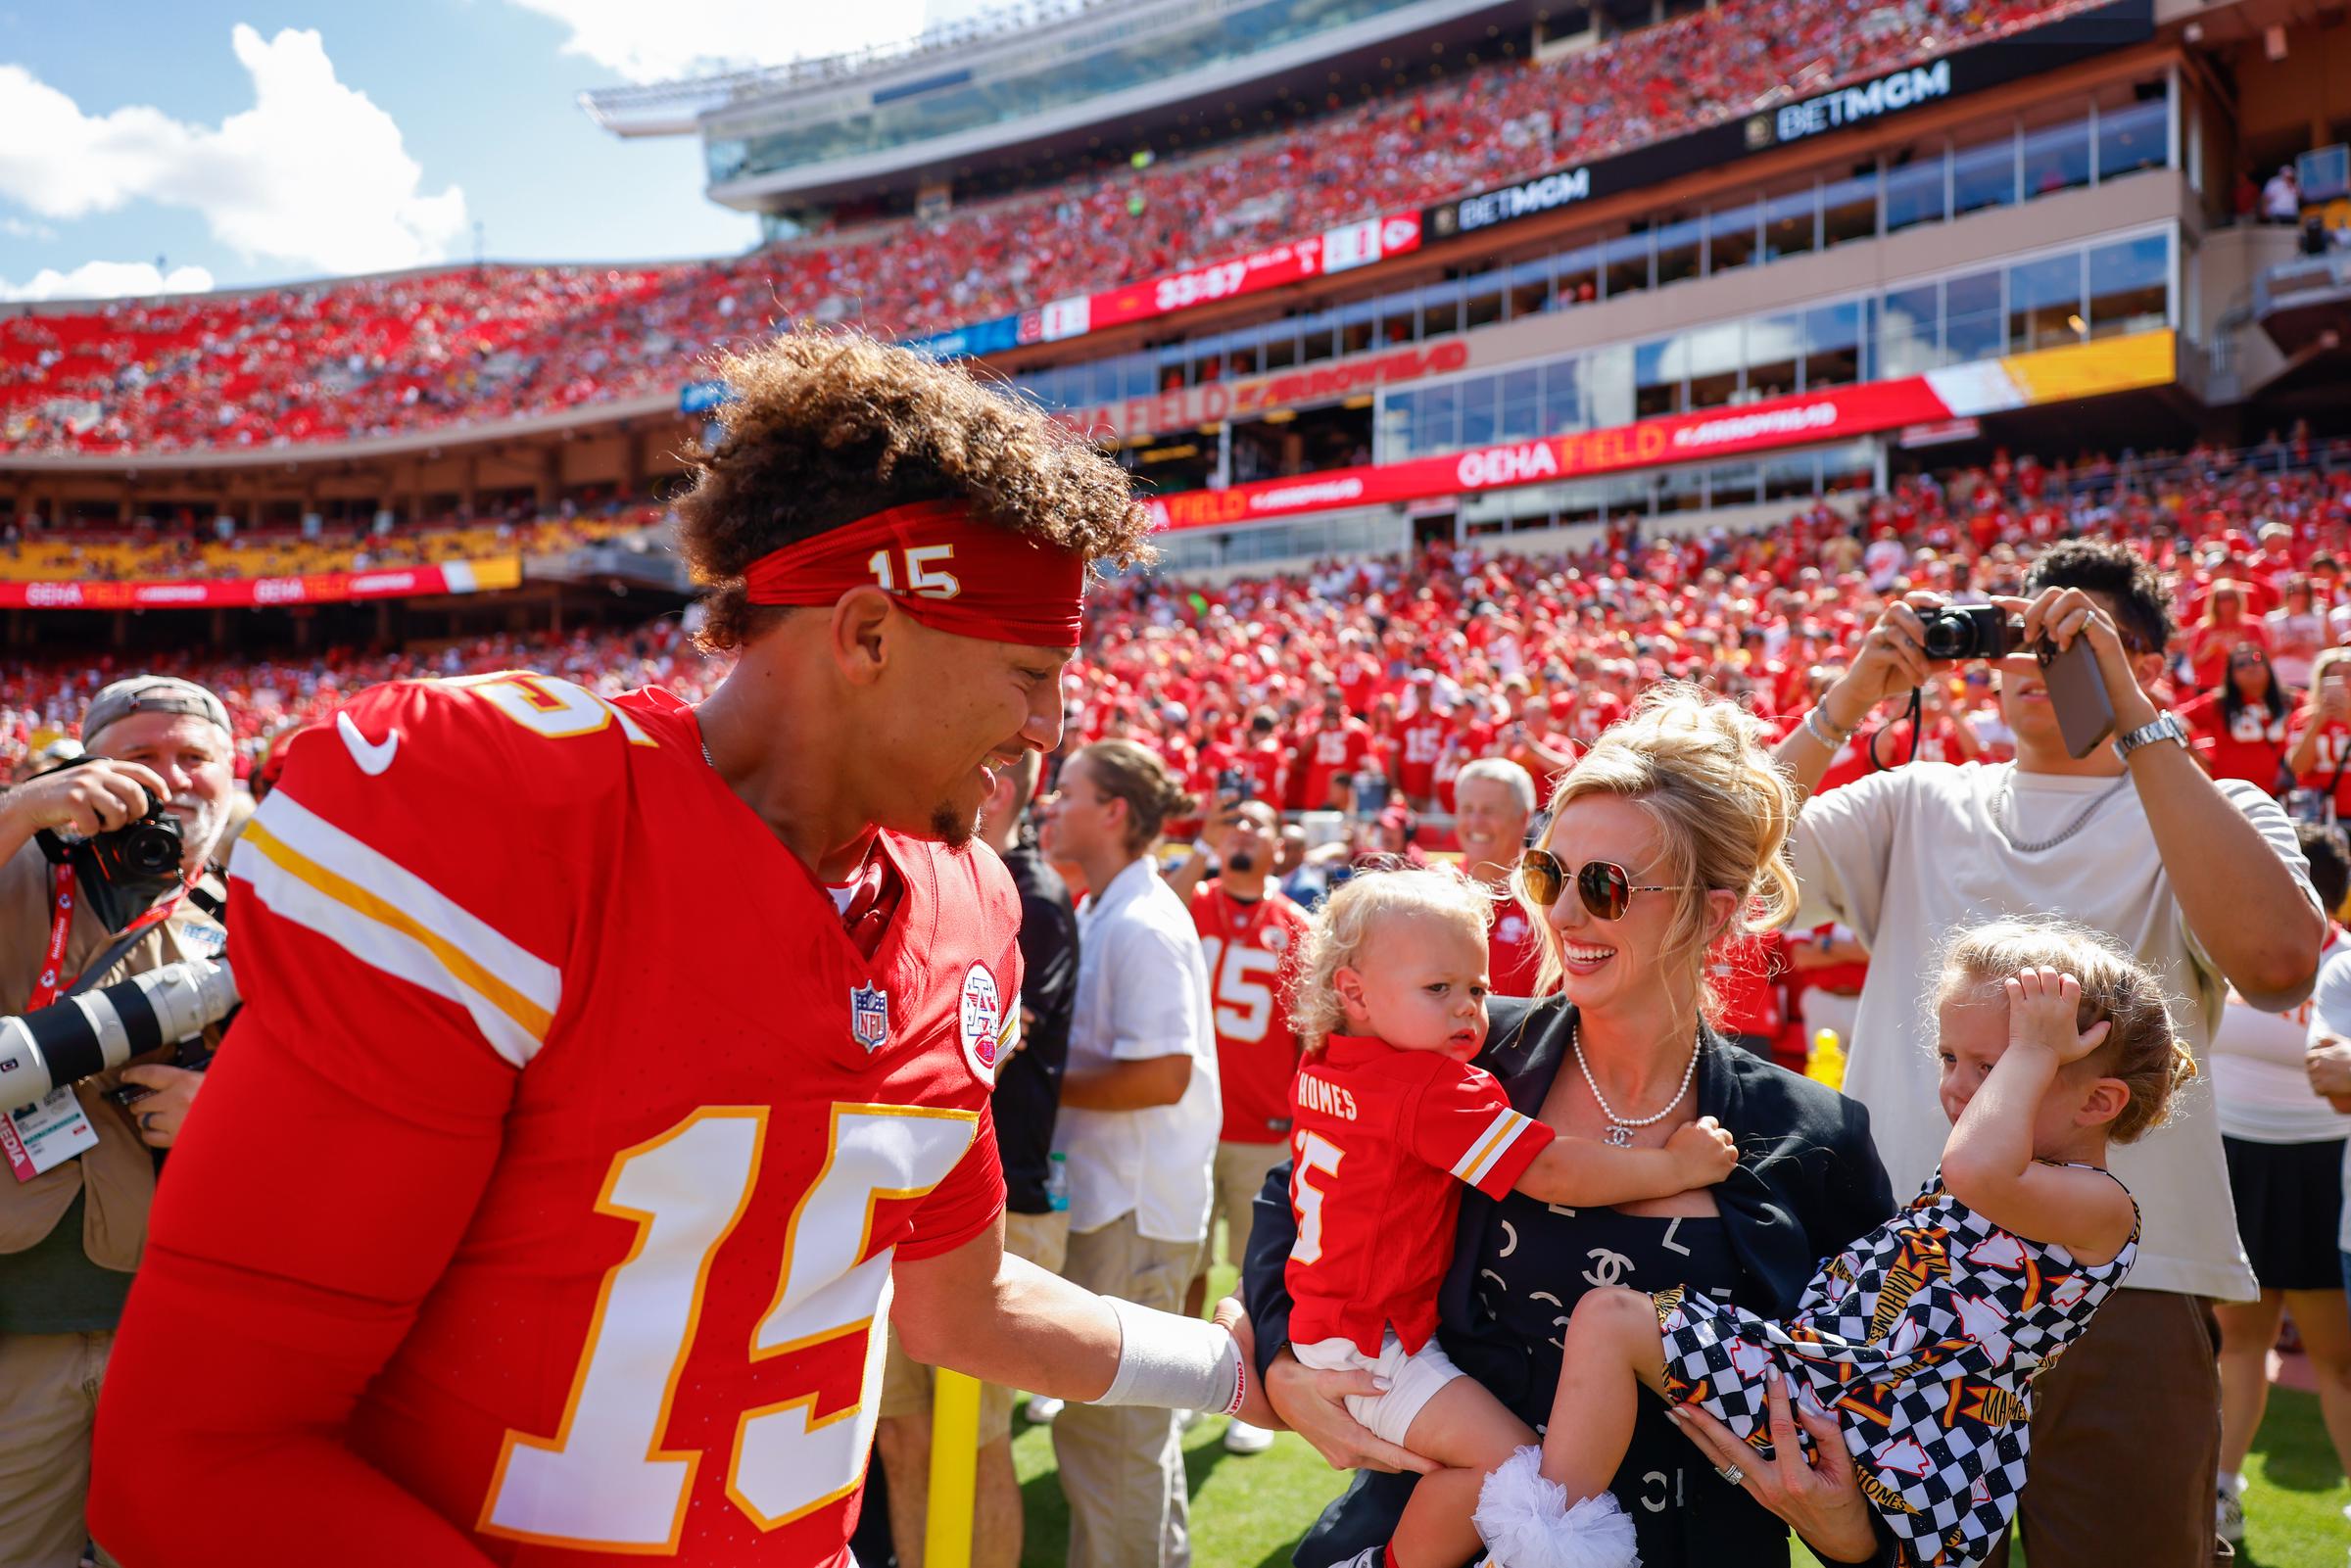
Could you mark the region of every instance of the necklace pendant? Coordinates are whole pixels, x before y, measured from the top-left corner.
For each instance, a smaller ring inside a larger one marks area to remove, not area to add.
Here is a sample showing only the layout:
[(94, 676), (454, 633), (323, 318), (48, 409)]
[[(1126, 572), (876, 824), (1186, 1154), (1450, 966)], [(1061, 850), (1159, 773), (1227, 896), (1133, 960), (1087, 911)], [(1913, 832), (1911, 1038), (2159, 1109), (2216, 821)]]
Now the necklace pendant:
[(1609, 1147), (1626, 1148), (1632, 1146), (1634, 1139), (1633, 1129), (1621, 1124), (1611, 1123), (1604, 1136), (1604, 1142)]

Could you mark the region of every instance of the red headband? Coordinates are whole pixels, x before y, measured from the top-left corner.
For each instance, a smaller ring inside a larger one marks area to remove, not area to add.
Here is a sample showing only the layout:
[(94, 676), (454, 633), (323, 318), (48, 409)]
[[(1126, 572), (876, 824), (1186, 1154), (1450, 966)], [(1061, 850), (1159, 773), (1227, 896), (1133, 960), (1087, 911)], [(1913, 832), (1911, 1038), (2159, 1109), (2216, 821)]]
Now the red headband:
[(1086, 565), (1074, 551), (1039, 543), (978, 518), (965, 500), (941, 500), (891, 507), (772, 552), (752, 563), (744, 576), (750, 603), (789, 606), (830, 605), (855, 586), (879, 586), (923, 625), (957, 635), (1032, 646), (1066, 648), (1079, 643)]

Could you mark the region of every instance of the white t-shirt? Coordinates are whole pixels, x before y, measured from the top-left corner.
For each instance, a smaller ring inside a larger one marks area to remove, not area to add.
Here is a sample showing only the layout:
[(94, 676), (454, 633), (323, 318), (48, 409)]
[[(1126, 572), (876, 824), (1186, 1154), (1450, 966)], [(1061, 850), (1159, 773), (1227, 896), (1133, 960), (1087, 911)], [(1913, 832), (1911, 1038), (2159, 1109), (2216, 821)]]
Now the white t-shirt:
[(1200, 940), (1188, 911), (1146, 854), (1122, 872), (1077, 910), (1080, 961), (1067, 1066), (1072, 1071), (1177, 1054), (1194, 1059), (1183, 1097), (1172, 1105), (1126, 1112), (1062, 1108), (1057, 1118), (1055, 1144), (1068, 1158), (1071, 1230), (1088, 1233), (1132, 1212), (1142, 1237), (1179, 1243), (1197, 1242), (1207, 1234), (1212, 1165), (1223, 1119), (1208, 977)]
[[(2326, 1035), (2351, 1040), (2351, 944), (2344, 944), (2322, 967), (2311, 1001), (2311, 1017), (2305, 1046), (2315, 1044)], [(2351, 1252), (2351, 1205), (2347, 1205), (2338, 1231), (2338, 1249)], [(2346, 1145), (2345, 1182), (2351, 1188), (2351, 1145)]]
[[(2231, 986), (2208, 1063), (2222, 1133), (2229, 1138), (2265, 1143), (2329, 1142), (2351, 1136), (2351, 1116), (2338, 1114), (2310, 1088), (2304, 1062), (2318, 996), (2285, 1014), (2273, 1014), (2254, 1009)], [(2322, 974), (2331, 958), (2345, 947), (2332, 927), (2321, 954)]]
[[(1834, 917), (1851, 926), (1872, 955), (1848, 1055), (1845, 1091), (1869, 1108), (1879, 1151), (1897, 1194), (1915, 1190), (1935, 1166), (1950, 1130), (1939, 1103), (1932, 1004), (1938, 950), (1957, 928), (1996, 917), (2053, 912), (2111, 934), (2158, 974), (2176, 1004), (2174, 1024), (2202, 1064), (2220, 1015), (2227, 984), (2185, 926), (2135, 792), (2126, 782), (2061, 845), (2035, 854), (2017, 850), (1991, 815), (2003, 783), (2016, 779), (2012, 821), (2027, 840), (2046, 840), (2119, 780), (2017, 773), (2013, 765), (1919, 763), (1869, 776), (1805, 802), (1794, 838), (1795, 864), (1814, 922)], [(2144, 1227), (2131, 1287), (2252, 1301), (2258, 1291), (2237, 1236), (2209, 1081), (2200, 1075), (2175, 1101), (2171, 1123), (2112, 1154), (2112, 1169), (2138, 1201)], [(2255, 825), (2317, 904), (2290, 823), (2275, 802), (2251, 784), (2225, 781), (2219, 785)]]

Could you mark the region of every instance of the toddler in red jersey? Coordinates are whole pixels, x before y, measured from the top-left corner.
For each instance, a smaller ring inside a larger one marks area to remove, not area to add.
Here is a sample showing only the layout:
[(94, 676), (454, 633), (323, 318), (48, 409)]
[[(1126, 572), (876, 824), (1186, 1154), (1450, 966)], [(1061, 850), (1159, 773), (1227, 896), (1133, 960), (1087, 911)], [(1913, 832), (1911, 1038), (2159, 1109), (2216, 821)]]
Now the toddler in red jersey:
[(1293, 1086), (1293, 1204), (1298, 1229), (1285, 1276), (1294, 1304), (1288, 1331), (1295, 1355), (1309, 1367), (1372, 1370), (1387, 1392), (1346, 1400), (1351, 1414), (1376, 1435), (1462, 1473), (1452, 1481), (1424, 1478), (1386, 1551), (1388, 1568), (1452, 1568), (1477, 1549), (1469, 1517), (1479, 1479), (1535, 1438), (1491, 1393), (1457, 1370), (1434, 1340), (1437, 1291), (1451, 1256), (1463, 1182), (1497, 1198), (1513, 1189), (1563, 1206), (1606, 1206), (1666, 1196), (1721, 1181), (1737, 1164), (1732, 1136), (1708, 1117), (1680, 1129), (1663, 1149), (1614, 1149), (1589, 1139), (1565, 1138), (1511, 1107), (1499, 1079), (1470, 1063), (1487, 1038), (1487, 895), (1451, 870), (1401, 870), (1358, 876), (1335, 893), (1316, 916), (1301, 962), (1291, 1017), (1308, 1054)]

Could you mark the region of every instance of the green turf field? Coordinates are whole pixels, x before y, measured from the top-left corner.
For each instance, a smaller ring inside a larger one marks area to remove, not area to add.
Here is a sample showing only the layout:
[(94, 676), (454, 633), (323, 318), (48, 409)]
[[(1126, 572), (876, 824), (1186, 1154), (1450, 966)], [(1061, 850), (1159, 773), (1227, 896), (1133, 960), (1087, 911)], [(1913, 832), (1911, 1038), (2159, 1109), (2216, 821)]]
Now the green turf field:
[[(1201, 1420), (1185, 1437), (1195, 1568), (1286, 1568), (1293, 1545), (1343, 1483), (1302, 1440), (1284, 1432), (1265, 1454), (1236, 1458), (1221, 1447), (1223, 1418)], [(2274, 1392), (2261, 1435), (2248, 1465), (2248, 1537), (2236, 1559), (2241, 1568), (2344, 1568), (2351, 1551), (2351, 1524), (2342, 1515), (2351, 1492), (2327, 1441), (2314, 1396), (2281, 1387)], [(1028, 1507), (1024, 1568), (1061, 1568), (1066, 1544), (1067, 1511), (1056, 1476), (1049, 1428), (1030, 1427), (1016, 1410), (1014, 1453)], [(1218, 1288), (1229, 1288), (1230, 1269), (1218, 1269)], [(1797, 1564), (1811, 1568), (1812, 1559), (1799, 1551)]]

